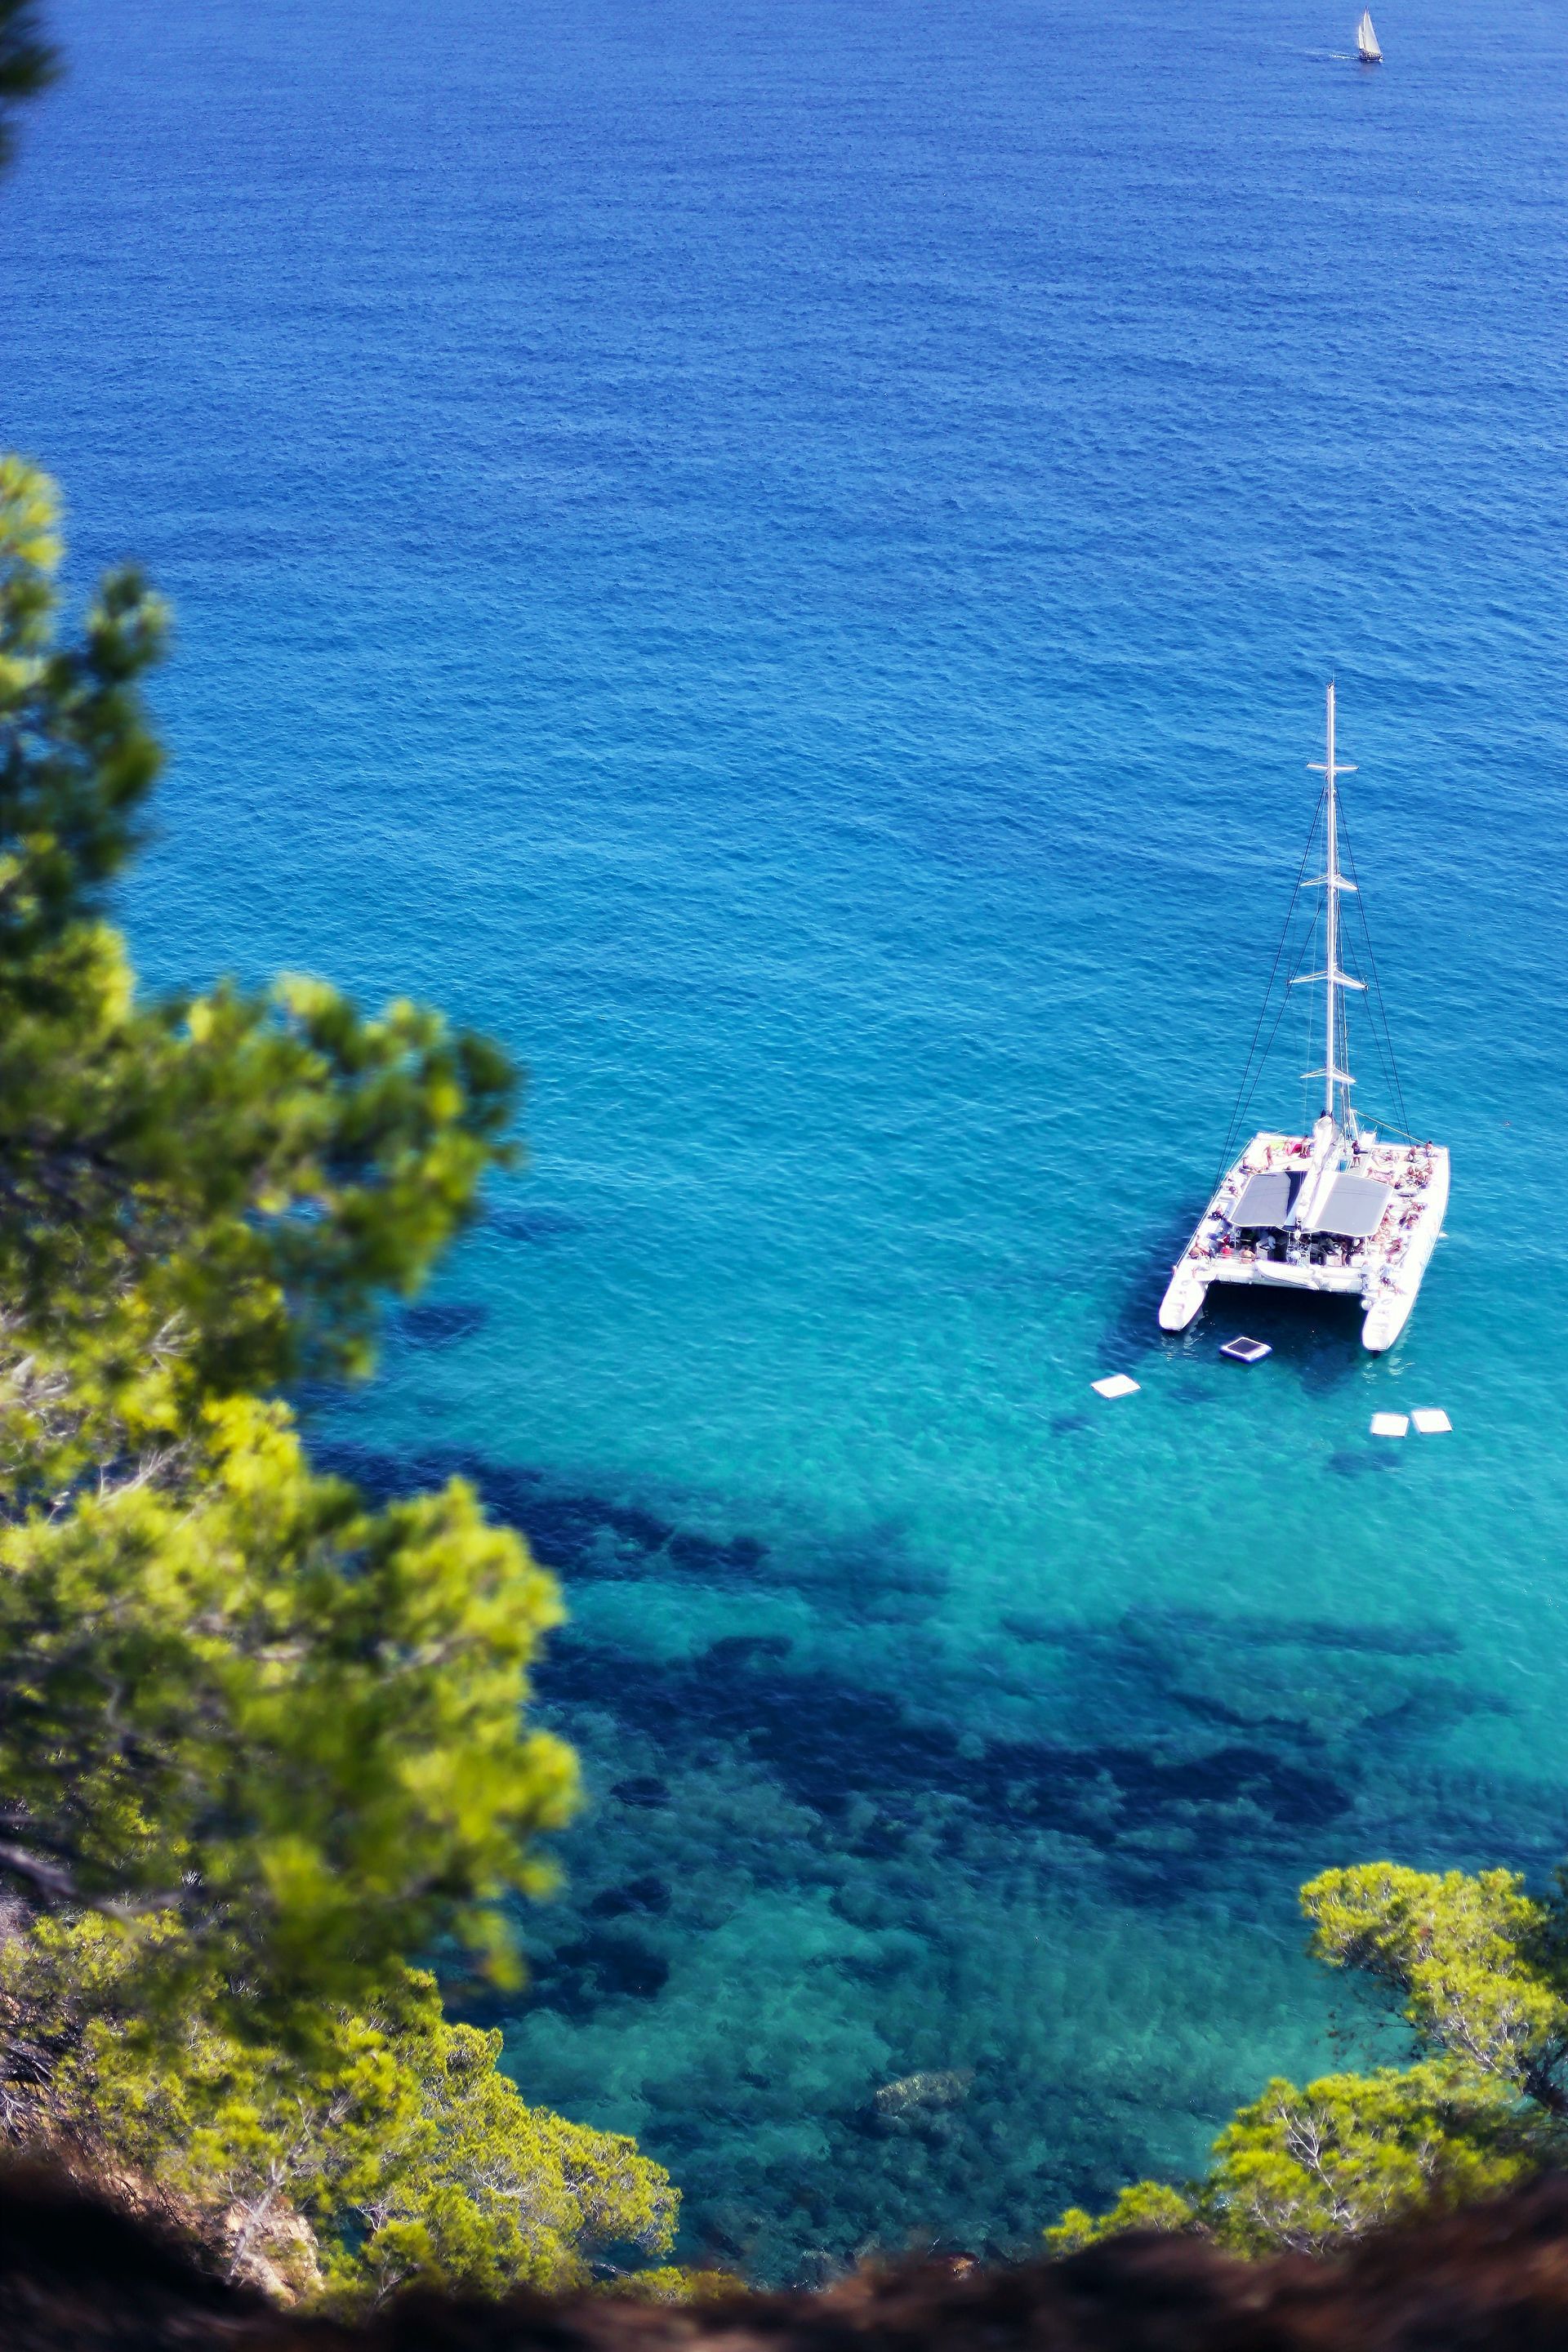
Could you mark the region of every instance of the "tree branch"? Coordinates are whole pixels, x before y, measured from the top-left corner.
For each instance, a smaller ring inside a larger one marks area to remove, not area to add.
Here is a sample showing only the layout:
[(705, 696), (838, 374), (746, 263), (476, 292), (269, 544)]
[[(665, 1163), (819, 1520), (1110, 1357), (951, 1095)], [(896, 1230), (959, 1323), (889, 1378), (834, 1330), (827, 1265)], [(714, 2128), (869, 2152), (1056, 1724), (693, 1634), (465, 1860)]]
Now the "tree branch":
[(52, 1902), (68, 1905), (126, 1922), (175, 1906), (180, 1899), (178, 1890), (166, 1890), (139, 1897), (98, 1895), (80, 1888), (68, 1868), (57, 1861), (9, 1843), (0, 1843), (0, 1872), (8, 1871), (21, 1877)]

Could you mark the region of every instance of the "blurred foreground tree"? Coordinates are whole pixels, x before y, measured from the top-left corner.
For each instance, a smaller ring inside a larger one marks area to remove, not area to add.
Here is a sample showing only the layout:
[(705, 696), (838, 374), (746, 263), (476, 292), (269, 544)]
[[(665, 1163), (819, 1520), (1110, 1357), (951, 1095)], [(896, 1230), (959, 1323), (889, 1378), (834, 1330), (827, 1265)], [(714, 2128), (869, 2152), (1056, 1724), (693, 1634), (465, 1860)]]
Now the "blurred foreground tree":
[(374, 2298), (416, 2276), (491, 2292), (518, 2280), (571, 2285), (606, 2248), (668, 2253), (679, 2200), (666, 2174), (626, 2141), (531, 2108), (496, 2066), (500, 2037), (449, 2023), (411, 1956), (454, 1939), (504, 1981), (518, 1975), (501, 1904), (550, 1878), (539, 1841), (574, 1809), (574, 1759), (524, 1720), (531, 1663), (560, 1601), (516, 1533), (490, 1525), (466, 1485), (372, 1510), (350, 1486), (313, 1473), (281, 1392), (294, 1381), (364, 1372), (383, 1299), (414, 1291), (471, 1213), (485, 1171), (506, 1161), (515, 1076), (500, 1049), (407, 1003), (369, 1018), (317, 980), (149, 1002), (105, 913), (105, 896), (141, 842), (159, 758), (138, 689), (166, 634), (163, 610), (134, 572), (105, 581), (77, 639), (58, 634), (57, 499), (44, 477), (0, 458), (0, 2129), (13, 2144), (47, 2147), (200, 2228), (231, 2268), (289, 2292)]
[(469, 1213), (484, 1171), (501, 1160), (515, 1079), (500, 1049), (405, 1003), (371, 1020), (319, 981), (144, 1003), (101, 898), (139, 842), (158, 761), (136, 688), (164, 637), (163, 611), (134, 574), (106, 582), (78, 644), (55, 636), (56, 508), (48, 484), (16, 460), (0, 460), (0, 1865), (41, 1902), (179, 1915), (182, 1957), (273, 2030), (374, 1986), (386, 1961), (451, 1928), (501, 1958), (496, 1898), (542, 1882), (533, 1838), (568, 1817), (574, 1782), (568, 1752), (522, 1724), (529, 1661), (559, 1603), (515, 1534), (489, 1527), (466, 1486), (373, 1513), (342, 1484), (311, 1475), (277, 1390), (299, 1376), (365, 1368), (378, 1297), (414, 1289)]
[(60, 68), (58, 53), (44, 36), (39, 11), (32, 0), (0, 0), (0, 170), (11, 160), (14, 150), (13, 113), (18, 102), (36, 96), (57, 78)]
[[(363, 2302), (416, 2279), (479, 2292), (581, 2285), (595, 2255), (668, 2253), (679, 2194), (631, 2142), (531, 2108), (496, 2066), (501, 2037), (446, 2021), (435, 1982), (405, 1958), (439, 1935), (465, 1941), (502, 1979), (518, 1974), (498, 1903), (548, 1880), (535, 1841), (574, 1810), (575, 1759), (522, 1722), (530, 1661), (560, 1604), (517, 1535), (489, 1526), (466, 1486), (373, 1512), (347, 1485), (313, 1475), (279, 1391), (292, 1381), (369, 1370), (379, 1301), (415, 1290), (471, 1213), (485, 1170), (505, 1161), (516, 1075), (498, 1047), (405, 1002), (369, 1020), (320, 981), (148, 1003), (105, 912), (105, 895), (140, 844), (160, 757), (137, 688), (165, 640), (165, 612), (134, 570), (107, 579), (76, 641), (58, 635), (58, 508), (52, 484), (16, 457), (0, 457), (0, 2138), (55, 2154), (197, 2230), (229, 2269), (288, 2294)], [(0, 0), (0, 170), (12, 156), (14, 110), (59, 70), (33, 0)], [(667, 2266), (646, 2274), (667, 2300), (702, 2294), (703, 2277)]]
[(1493, 2194), (1568, 2159), (1563, 2071), (1568, 2050), (1568, 1907), (1563, 1885), (1545, 1902), (1531, 1897), (1515, 1873), (1439, 1875), (1377, 1864), (1326, 1873), (1301, 1889), (1316, 1955), (1330, 1965), (1362, 1970), (1401, 1999), (1416, 2063), (1364, 2075), (1333, 2074), (1300, 2088), (1278, 2079), (1235, 2117), (1215, 2144), (1210, 2172), (1184, 2189), (1147, 2181), (1130, 2189), (1100, 2217), (1073, 2208), (1045, 2235), (1062, 2252), (1132, 2228), (1199, 2231), (1244, 2254), (1321, 2251), (1420, 2208), (1454, 2206)]

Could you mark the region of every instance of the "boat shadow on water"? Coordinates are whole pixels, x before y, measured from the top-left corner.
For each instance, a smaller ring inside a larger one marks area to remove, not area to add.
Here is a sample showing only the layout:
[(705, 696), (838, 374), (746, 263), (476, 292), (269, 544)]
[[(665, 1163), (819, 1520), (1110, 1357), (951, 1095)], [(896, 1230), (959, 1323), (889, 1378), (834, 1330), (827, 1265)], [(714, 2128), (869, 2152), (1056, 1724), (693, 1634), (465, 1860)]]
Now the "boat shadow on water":
[[(1370, 1360), (1360, 1341), (1363, 1309), (1358, 1297), (1215, 1286), (1196, 1320), (1179, 1335), (1160, 1331), (1155, 1315), (1167, 1276), (1164, 1252), (1156, 1248), (1127, 1286), (1100, 1335), (1103, 1368), (1132, 1371), (1158, 1359), (1213, 1366), (1228, 1380), (1265, 1377), (1271, 1365), (1289, 1366), (1308, 1391), (1323, 1394), (1338, 1391), (1365, 1373)], [(1267, 1343), (1272, 1356), (1254, 1368), (1223, 1360), (1218, 1352), (1225, 1342), (1243, 1335)]]

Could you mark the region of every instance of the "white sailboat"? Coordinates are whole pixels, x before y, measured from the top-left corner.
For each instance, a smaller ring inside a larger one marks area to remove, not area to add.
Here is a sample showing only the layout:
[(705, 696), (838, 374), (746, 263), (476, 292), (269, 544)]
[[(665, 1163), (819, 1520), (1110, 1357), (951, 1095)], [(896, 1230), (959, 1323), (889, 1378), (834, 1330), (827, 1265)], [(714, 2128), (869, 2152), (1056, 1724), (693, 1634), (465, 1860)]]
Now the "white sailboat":
[(1357, 29), (1357, 44), (1359, 56), (1364, 63), (1382, 63), (1382, 55), (1369, 11), (1363, 10)]
[(1289, 986), (1321, 983), (1325, 992), (1324, 1067), (1303, 1075), (1324, 1080), (1323, 1108), (1308, 1136), (1260, 1130), (1227, 1169), (1173, 1275), (1160, 1308), (1159, 1322), (1167, 1332), (1184, 1329), (1198, 1314), (1213, 1284), (1242, 1285), (1358, 1297), (1363, 1307), (1363, 1346), (1382, 1353), (1397, 1339), (1411, 1313), (1446, 1213), (1449, 1184), (1449, 1152), (1429, 1142), (1393, 1139), (1360, 1124), (1352, 1105), (1345, 992), (1366, 992), (1367, 982), (1342, 969), (1342, 898), (1358, 887), (1342, 870), (1337, 781), (1354, 770), (1335, 759), (1335, 686), (1327, 687), (1327, 760), (1311, 765), (1325, 778), (1321, 806), (1326, 870), (1304, 887), (1323, 889), (1323, 969), (1292, 976)]

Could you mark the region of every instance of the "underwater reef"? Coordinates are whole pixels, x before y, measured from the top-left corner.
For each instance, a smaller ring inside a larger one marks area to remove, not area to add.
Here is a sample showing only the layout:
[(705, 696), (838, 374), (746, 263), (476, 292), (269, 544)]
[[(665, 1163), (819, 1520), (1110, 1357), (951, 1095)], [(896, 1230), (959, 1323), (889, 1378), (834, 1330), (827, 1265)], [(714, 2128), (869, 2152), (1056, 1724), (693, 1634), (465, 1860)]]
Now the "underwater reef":
[(1432, 1734), (1497, 1704), (1467, 1678), (1461, 1635), (1438, 1618), (1393, 1628), (1318, 1616), (1145, 1609), (1090, 1622), (1006, 1602), (992, 1641), (973, 1643), (965, 1680), (942, 1676), (930, 1630), (942, 1580), (889, 1529), (795, 1552), (687, 1515), (459, 1451), (400, 1457), (340, 1444), (330, 1458), (375, 1495), (465, 1474), (563, 1577), (573, 1621), (552, 1638), (538, 1680), (542, 1715), (581, 1754), (591, 1806), (563, 1843), (564, 1894), (518, 1920), (531, 1974), (521, 1996), (450, 1986), (453, 2011), (505, 2032), (504, 2063), (531, 2097), (637, 2140), (683, 2188), (681, 2256), (771, 2284), (824, 2286), (867, 2255), (953, 2251), (1018, 2259), (1067, 2204), (1105, 2204), (1129, 2179), (1191, 2174), (1236, 2106), (1275, 2072), (1311, 2075), (1380, 2054), (1384, 2033), (1355, 1992), (1326, 1985), (1305, 1958), (1294, 1888), (1327, 1864), (1393, 1847), (1431, 1866), (1549, 1868), (1562, 1849), (1561, 1811), (1500, 1777), (1430, 1770)]

